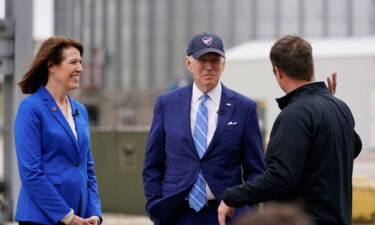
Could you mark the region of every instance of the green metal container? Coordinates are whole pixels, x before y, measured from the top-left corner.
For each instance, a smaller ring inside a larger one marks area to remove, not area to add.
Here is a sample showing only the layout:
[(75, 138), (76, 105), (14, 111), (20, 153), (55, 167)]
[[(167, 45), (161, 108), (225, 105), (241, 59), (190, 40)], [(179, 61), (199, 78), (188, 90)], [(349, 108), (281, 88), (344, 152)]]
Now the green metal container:
[(93, 128), (91, 131), (91, 141), (92, 151), (95, 162), (95, 169), (102, 206), (104, 212), (131, 214), (146, 214), (144, 205), (146, 201), (144, 196), (142, 180), (142, 172), (144, 156), (148, 132), (148, 128), (126, 128), (113, 130), (107, 129)]

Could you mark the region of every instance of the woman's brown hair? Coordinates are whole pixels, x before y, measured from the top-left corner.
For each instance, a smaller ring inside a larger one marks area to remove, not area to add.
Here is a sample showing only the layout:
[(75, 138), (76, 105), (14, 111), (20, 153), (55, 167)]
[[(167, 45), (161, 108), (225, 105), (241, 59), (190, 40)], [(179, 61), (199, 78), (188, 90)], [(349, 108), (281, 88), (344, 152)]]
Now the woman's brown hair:
[(82, 57), (84, 51), (83, 46), (80, 42), (66, 37), (60, 36), (53, 36), (44, 41), (41, 46), (36, 56), (31, 64), (29, 69), (24, 75), (22, 79), (18, 84), (20, 86), (22, 93), (27, 94), (31, 94), (37, 91), (41, 85), (46, 85), (48, 80), (48, 67), (52, 65), (56, 65), (60, 64), (63, 60), (63, 50), (67, 48), (72, 47), (78, 49)]

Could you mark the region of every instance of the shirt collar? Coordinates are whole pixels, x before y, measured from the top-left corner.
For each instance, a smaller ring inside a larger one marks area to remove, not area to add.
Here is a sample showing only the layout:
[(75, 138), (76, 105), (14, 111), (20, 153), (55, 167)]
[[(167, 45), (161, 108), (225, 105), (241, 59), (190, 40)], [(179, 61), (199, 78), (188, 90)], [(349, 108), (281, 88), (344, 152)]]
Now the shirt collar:
[[(215, 102), (215, 103), (219, 103), (220, 101), (221, 94), (222, 90), (222, 86), (220, 81), (217, 86), (212, 90), (208, 93), (207, 94), (211, 100)], [(193, 103), (199, 100), (201, 100), (200, 99), (204, 93), (198, 88), (195, 82), (194, 81), (192, 92), (192, 101)]]

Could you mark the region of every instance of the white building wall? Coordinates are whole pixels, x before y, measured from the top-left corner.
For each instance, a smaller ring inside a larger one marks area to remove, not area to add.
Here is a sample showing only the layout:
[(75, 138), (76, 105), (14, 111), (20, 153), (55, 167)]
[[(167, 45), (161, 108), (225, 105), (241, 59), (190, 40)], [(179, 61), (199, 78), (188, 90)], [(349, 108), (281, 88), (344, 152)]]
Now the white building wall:
[[(333, 72), (338, 72), (338, 83), (336, 96), (344, 101), (351, 109), (356, 122), (356, 129), (362, 139), (364, 149), (375, 149), (375, 38), (368, 38), (370, 39), (311, 40), (315, 62), (315, 75), (318, 80), (325, 80)], [(274, 41), (268, 41), (266, 42), (250, 42), (246, 44), (238, 46), (228, 51), (226, 67), (222, 80), (225, 85), (256, 100), (262, 100), (266, 102), (266, 123), (267, 137), (268, 139), (274, 121), (280, 111), (274, 99), (285, 95), (280, 89), (274, 77), (271, 64), (268, 58), (269, 51)]]

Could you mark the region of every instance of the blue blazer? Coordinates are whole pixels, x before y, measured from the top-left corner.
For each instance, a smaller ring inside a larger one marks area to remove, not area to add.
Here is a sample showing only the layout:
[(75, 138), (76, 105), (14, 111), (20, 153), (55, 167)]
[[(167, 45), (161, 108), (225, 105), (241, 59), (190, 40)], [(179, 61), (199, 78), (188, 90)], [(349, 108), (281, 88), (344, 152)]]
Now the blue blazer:
[(143, 173), (144, 189), (147, 200), (146, 209), (151, 217), (160, 219), (162, 221), (168, 221), (180, 204), (186, 198), (200, 171), (202, 171), (207, 182), (217, 201), (221, 201), (223, 192), (228, 188), (243, 183), (242, 179), (251, 181), (264, 171), (264, 159), (263, 144), (259, 127), (256, 105), (254, 101), (227, 88), (223, 84), (217, 127), (204, 156), (200, 159), (194, 145), (190, 122), (190, 114), (192, 91), (192, 84), (163, 94), (157, 98), (153, 118), (146, 149)]
[(20, 103), (14, 127), (15, 144), (21, 181), (21, 186), (15, 219), (17, 221), (27, 221), (45, 224), (64, 224), (59, 221), (73, 209), (75, 214), (85, 218), (95, 215), (101, 217), (101, 209), (94, 170), (94, 163), (90, 149), (89, 123), (87, 110), (82, 104), (70, 98), (72, 110), (75, 114), (74, 119), (78, 140), (75, 137), (68, 123), (53, 98), (43, 85), (35, 93), (27, 97)]

